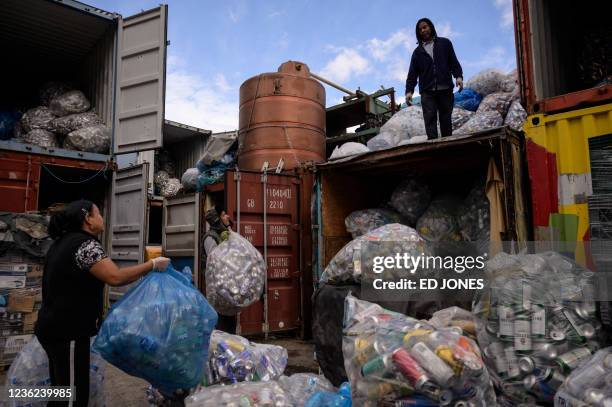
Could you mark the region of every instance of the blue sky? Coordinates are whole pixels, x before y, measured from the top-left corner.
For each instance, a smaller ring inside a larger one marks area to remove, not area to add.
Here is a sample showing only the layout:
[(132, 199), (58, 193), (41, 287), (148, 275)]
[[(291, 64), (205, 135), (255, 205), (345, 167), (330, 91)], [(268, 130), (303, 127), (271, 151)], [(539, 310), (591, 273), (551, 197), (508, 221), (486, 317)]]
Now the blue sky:
[[(223, 1), (169, 0), (168, 39), (172, 42), (168, 50), (167, 73), (166, 118), (215, 131), (231, 130), (237, 127), (239, 86), (247, 79), (260, 73), (275, 71), (283, 61), (298, 60), (307, 63), (312, 71), (337, 82), (350, 89), (360, 88), (368, 93), (381, 87), (395, 87), (398, 98), (403, 101), (405, 79), (411, 54), (415, 46), (414, 25), (420, 17), (428, 17), (433, 20), (439, 35), (448, 37), (452, 40), (466, 78), (485, 68), (498, 68), (508, 72), (516, 66), (511, 0), (418, 1), (408, 0), (290, 0), (229, 0)], [(83, 0), (89, 4), (127, 16), (158, 5), (160, 0)], [(327, 106), (339, 103), (343, 94), (327, 86)]]

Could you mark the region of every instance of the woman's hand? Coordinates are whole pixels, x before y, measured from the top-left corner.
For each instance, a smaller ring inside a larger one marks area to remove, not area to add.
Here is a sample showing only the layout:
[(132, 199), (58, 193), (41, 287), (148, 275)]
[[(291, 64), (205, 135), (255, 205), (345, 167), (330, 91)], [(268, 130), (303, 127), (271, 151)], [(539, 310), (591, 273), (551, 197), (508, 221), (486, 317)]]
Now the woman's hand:
[(170, 259), (166, 257), (157, 257), (152, 259), (153, 266), (152, 267), (152, 271), (155, 271), (162, 272), (167, 268), (170, 263)]

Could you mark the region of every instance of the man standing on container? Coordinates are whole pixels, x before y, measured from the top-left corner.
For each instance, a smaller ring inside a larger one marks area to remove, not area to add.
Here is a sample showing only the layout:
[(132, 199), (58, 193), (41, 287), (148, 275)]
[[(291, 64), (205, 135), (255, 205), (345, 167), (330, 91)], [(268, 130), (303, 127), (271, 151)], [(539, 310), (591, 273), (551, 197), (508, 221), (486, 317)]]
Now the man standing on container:
[(418, 44), (412, 55), (406, 82), (406, 104), (410, 103), (418, 80), (421, 97), (421, 102), (426, 130), (428, 139), (438, 139), (437, 120), (439, 115), (441, 133), (442, 137), (452, 136), (451, 118), (454, 101), (452, 76), (456, 78), (456, 85), (461, 93), (463, 87), (462, 68), (455, 54), (451, 41), (446, 38), (438, 37), (433, 23), (427, 18), (422, 18), (416, 24), (416, 36)]

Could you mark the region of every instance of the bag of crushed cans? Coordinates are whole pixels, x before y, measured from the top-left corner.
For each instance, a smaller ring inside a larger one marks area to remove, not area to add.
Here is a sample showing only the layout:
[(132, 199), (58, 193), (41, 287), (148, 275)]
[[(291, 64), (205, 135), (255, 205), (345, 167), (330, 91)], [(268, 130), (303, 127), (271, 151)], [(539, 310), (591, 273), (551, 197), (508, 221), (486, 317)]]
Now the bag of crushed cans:
[(504, 121), (504, 124), (516, 131), (523, 131), (523, 126), (527, 118), (527, 113), (518, 100), (512, 102)]
[(479, 72), (473, 76), (466, 82), (465, 87), (473, 90), (482, 95), (483, 97), (496, 92), (500, 92), (505, 85), (506, 78), (507, 76), (499, 70), (495, 69), (486, 69)]
[(211, 336), (208, 359), (207, 370), (201, 384), (207, 386), (220, 383), (226, 384), (247, 381), (266, 381), (275, 380), (282, 375), (287, 364), (288, 358), (287, 350), (280, 346), (254, 343), (241, 336), (231, 334), (218, 330), (214, 330)]
[(374, 209), (369, 209), (354, 211), (345, 218), (345, 224), (347, 232), (351, 234), (354, 239), (369, 232), (370, 231), (387, 224), (401, 222), (401, 216), (397, 213), (391, 210), (382, 208), (372, 208)]
[(343, 339), (343, 351), (346, 369), (351, 386), (353, 404), (360, 406), (377, 406), (384, 402), (394, 402), (398, 405), (456, 405), (461, 402), (476, 406), (496, 406), (495, 396), (489, 375), (478, 347), (472, 340), (462, 335), (462, 330), (457, 327), (437, 329), (425, 321), (420, 321), (385, 309), (375, 304), (359, 300), (350, 295), (346, 297)]
[(468, 336), (475, 339), (476, 337), (476, 324), (474, 316), (471, 312), (457, 306), (453, 306), (435, 312), (429, 320), (429, 323), (438, 329), (443, 328), (456, 326), (462, 329), (464, 335)]
[(289, 396), (276, 381), (270, 381), (268, 382), (245, 382), (229, 385), (217, 385), (201, 388), (193, 394), (185, 399), (185, 407), (210, 407), (229, 406), (236, 407), (240, 406), (257, 407), (294, 407)]
[[(393, 256), (397, 253), (408, 253), (416, 257), (429, 253), (429, 249), (425, 246), (425, 242), (413, 228), (397, 223), (382, 226), (367, 233), (353, 240), (343, 247), (332, 259), (324, 271), (321, 278), (321, 282), (325, 283), (329, 282), (335, 284), (349, 282), (360, 282), (362, 276), (361, 265), (362, 247), (364, 242), (388, 242), (389, 244), (384, 246), (384, 250), (378, 250), (377, 256)], [(398, 272), (394, 269), (389, 269), (380, 276), (388, 279), (394, 277), (388, 273)]]
[(367, 147), (372, 151), (381, 150), (397, 146), (403, 141), (426, 134), (422, 110), (421, 106), (410, 106), (397, 112), (381, 127), (379, 134), (367, 142)]
[(410, 226), (415, 226), (419, 218), (425, 211), (430, 204), (432, 195), (429, 186), (417, 176), (411, 176), (400, 183), (393, 192), (390, 199), (389, 205), (404, 217), (406, 222)]
[(608, 406), (612, 405), (612, 346), (598, 351), (590, 360), (588, 360), (570, 374), (555, 395), (554, 403), (555, 407), (588, 406)]
[[(6, 386), (25, 388), (39, 386), (50, 386), (49, 363), (48, 356), (35, 335), (31, 339), (18, 354), (8, 370), (6, 381)], [(90, 376), (89, 399), (88, 406), (95, 407), (104, 407), (106, 403), (104, 388), (105, 364), (101, 356), (97, 353), (92, 351), (90, 355)], [(43, 407), (47, 405), (47, 401), (11, 400), (6, 405), (12, 407)], [(71, 343), (71, 347), (74, 348), (74, 343)]]
[(495, 110), (490, 111), (480, 111), (475, 114), (462, 126), (456, 130), (455, 134), (468, 134), (485, 130), (502, 126), (504, 121), (503, 117)]
[(261, 254), (248, 240), (236, 233), (230, 231), (228, 239), (220, 244), (208, 255), (205, 274), (206, 286), (206, 296), (218, 313), (229, 316), (235, 315), (242, 309), (258, 301), (263, 292), (266, 275), (266, 264)]
[(504, 118), (508, 112), (509, 107), (513, 100), (513, 96), (512, 93), (504, 92), (497, 92), (488, 95), (483, 99), (478, 108), (477, 112), (493, 111), (497, 111)]
[(457, 209), (461, 201), (456, 197), (452, 195), (440, 196), (433, 200), (427, 209), (418, 220), (416, 229), (424, 239), (431, 242), (450, 241), (461, 241), (456, 215)]
[(591, 358), (593, 353), (599, 349), (603, 326), (596, 317), (596, 307), (593, 297), (594, 290), (593, 281), (594, 273), (580, 266), (568, 258), (553, 251), (535, 254), (509, 255), (502, 252), (487, 263), (487, 282), (484, 289), (475, 298), (473, 311), (477, 319), (478, 341), (483, 351), (495, 384), (507, 404), (552, 403), (555, 393), (569, 373)]
[(289, 396), (292, 402), (295, 407), (303, 407), (308, 400), (316, 393), (327, 392), (335, 392), (336, 390), (334, 386), (323, 376), (310, 373), (297, 373), (290, 376), (281, 376), (278, 381), (280, 385)]

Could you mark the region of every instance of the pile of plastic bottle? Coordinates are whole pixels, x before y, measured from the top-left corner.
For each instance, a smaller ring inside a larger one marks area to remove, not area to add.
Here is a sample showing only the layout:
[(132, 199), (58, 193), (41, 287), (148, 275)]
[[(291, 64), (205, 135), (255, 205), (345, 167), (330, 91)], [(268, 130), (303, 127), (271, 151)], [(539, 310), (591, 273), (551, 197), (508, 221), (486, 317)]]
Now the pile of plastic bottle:
[(612, 346), (599, 351), (588, 361), (583, 364), (569, 375), (555, 396), (555, 407), (582, 406), (592, 405), (595, 406), (608, 406), (612, 405)]
[(502, 395), (501, 404), (513, 404), (542, 402), (547, 404), (553, 401), (555, 393), (570, 372), (578, 367), (600, 348), (601, 324), (595, 315), (596, 309), (593, 299), (593, 272), (579, 266), (569, 259), (553, 252), (539, 254), (515, 255), (500, 254), (488, 262), (490, 280), (482, 294), (475, 303), (474, 312), (478, 322), (478, 340), (496, 384)]
[(229, 385), (216, 385), (203, 388), (186, 398), (185, 403), (185, 407), (204, 407), (233, 406), (240, 407), (244, 406), (253, 407), (293, 407), (293, 404), (287, 394), (275, 380), (268, 382), (245, 382)]
[(317, 375), (310, 373), (297, 373), (290, 376), (281, 376), (278, 381), (280, 385), (289, 396), (295, 406), (303, 406), (305, 402), (309, 400), (312, 396), (318, 393), (327, 392), (335, 393), (336, 389), (324, 376)]
[(109, 362), (129, 374), (147, 380), (155, 387), (169, 394), (178, 389), (185, 389), (194, 387), (200, 382), (207, 357), (210, 335), (217, 321), (217, 314), (200, 292), (187, 282), (184, 276), (169, 267), (165, 272), (148, 274), (141, 282), (122, 297), (113, 307), (104, 322), (94, 343), (94, 348)]
[(215, 329), (211, 335), (208, 364), (201, 384), (205, 386), (221, 383), (236, 383), (246, 381), (264, 381), (275, 380), (282, 375), (287, 364), (288, 357), (287, 350), (280, 346), (252, 343), (245, 338), (237, 335), (232, 335)]
[(376, 406), (382, 401), (400, 403), (404, 405), (425, 402), (443, 406), (467, 402), (475, 406), (495, 406), (495, 394), (478, 346), (470, 339), (462, 335), (460, 328), (456, 327), (437, 329), (425, 321), (419, 321), (401, 314), (386, 310), (375, 304), (359, 300), (349, 294), (345, 301), (345, 316), (343, 340), (343, 350), (346, 371), (351, 385), (353, 405)]

